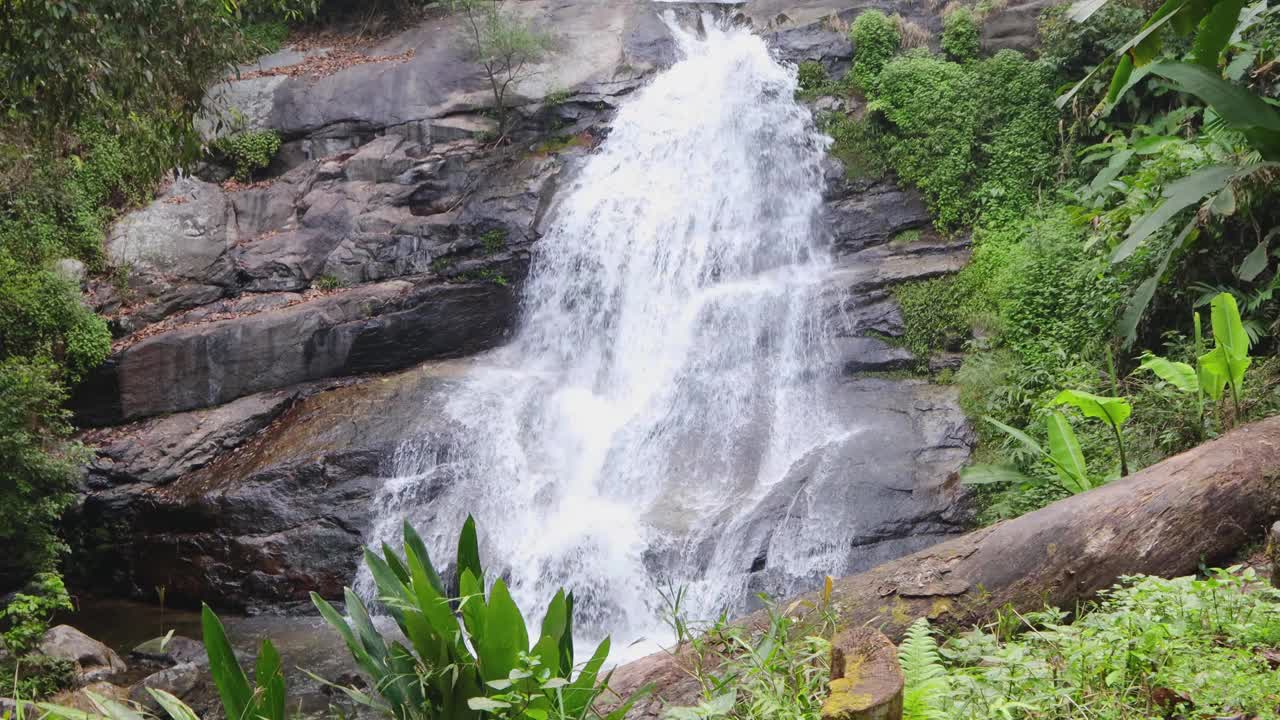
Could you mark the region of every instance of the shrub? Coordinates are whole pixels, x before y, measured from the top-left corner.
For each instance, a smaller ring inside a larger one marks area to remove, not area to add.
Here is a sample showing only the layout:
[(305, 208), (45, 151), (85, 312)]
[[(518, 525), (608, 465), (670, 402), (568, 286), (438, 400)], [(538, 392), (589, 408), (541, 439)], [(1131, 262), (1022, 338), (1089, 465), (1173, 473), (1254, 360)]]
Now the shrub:
[(56, 536), (56, 523), (63, 509), (71, 503), (81, 464), (85, 459), (78, 445), (68, 442), (72, 432), (68, 413), (61, 407), (67, 396), (65, 388), (58, 380), (59, 368), (51, 359), (10, 357), (0, 361), (0, 432), (0, 456), (6, 460), (0, 466), (0, 545), (7, 549), (0, 561), (0, 583), (19, 581), (31, 572), (51, 570), (63, 546)]
[(1038, 30), (1040, 38), (1040, 58), (1064, 81), (1074, 82), (1107, 57), (1111, 55), (1137, 33), (1145, 21), (1145, 13), (1138, 5), (1121, 2), (1107, 2), (1082, 24), (1068, 18), (1069, 5), (1056, 5), (1049, 8), (1042, 14)]
[(507, 233), (505, 229), (501, 228), (496, 228), (486, 232), (481, 235), (481, 243), (483, 252), (487, 255), (495, 254), (504, 250), (506, 246)]
[(884, 139), (878, 127), (871, 121), (865, 118), (858, 119), (839, 113), (830, 113), (820, 120), (820, 124), (825, 132), (832, 137), (833, 143), (828, 153), (842, 162), (848, 178), (855, 179), (861, 178), (872, 179), (882, 177), (888, 169), (885, 160)]
[(803, 93), (811, 93), (819, 90), (827, 85), (829, 81), (828, 75), (821, 63), (813, 61), (807, 61), (800, 64), (797, 69), (798, 92)]
[(1057, 116), (1051, 73), (1045, 65), (1028, 61), (1014, 50), (1005, 50), (972, 66), (973, 86), (979, 97), (977, 127), (979, 131), (977, 200), (986, 222), (1016, 223), (1035, 202), (1039, 187), (1051, 179), (1054, 172)]
[(858, 15), (853, 24), (850, 33), (855, 52), (851, 73), (856, 84), (865, 91), (873, 89), (880, 74), (885, 65), (898, 51), (901, 45), (901, 39), (898, 28), (894, 21), (878, 10), (869, 10)]
[(992, 221), (1016, 221), (1033, 202), (1039, 186), (1050, 177), (1054, 168), (1055, 108), (1048, 74), (1044, 67), (1026, 60), (1014, 51), (1003, 51), (994, 57), (965, 66), (928, 56), (908, 54), (891, 60), (882, 70), (871, 108), (883, 114), (891, 126), (886, 155), (900, 178), (922, 189), (940, 229), (951, 229), (972, 222), (981, 215)]
[[(575, 666), (572, 634), (574, 602), (572, 593), (558, 592), (551, 600), (537, 638), (530, 638), (525, 620), (501, 577), (488, 586), (482, 566), (474, 520), (467, 518), (459, 540), (456, 561), (457, 611), (418, 534), (405, 523), (403, 556), (384, 544), (381, 557), (366, 549), (365, 558), (379, 592), (379, 599), (407, 639), (408, 647), (396, 640), (389, 643), (374, 627), (363, 602), (348, 588), (345, 595), (347, 619), (314, 592), (311, 599), (326, 620), (341, 634), (360, 669), (372, 679), (377, 700), (355, 689), (347, 689), (351, 699), (399, 720), (426, 718), (470, 718), (484, 711), (530, 719), (548, 717), (551, 711), (564, 718), (584, 718), (606, 685), (598, 675), (608, 655), (610, 643), (606, 638), (583, 667)], [(631, 706), (626, 703), (609, 717), (622, 717)]]
[(0, 624), (4, 629), (0, 635), (9, 651), (21, 655), (36, 648), (56, 610), (72, 610), (70, 599), (60, 577), (53, 573), (39, 573), (23, 592), (16, 593), (0, 611)]
[(21, 657), (0, 660), (0, 696), (9, 698), (27, 700), (40, 700), (75, 686), (75, 665), (72, 661), (51, 658), (37, 654), (32, 654)]
[(953, 60), (963, 63), (975, 60), (978, 56), (980, 46), (978, 21), (972, 11), (964, 7), (959, 7), (944, 17), (941, 44), (942, 50)]
[(932, 58), (903, 56), (889, 62), (880, 74), (873, 107), (882, 112), (895, 130), (888, 152), (889, 161), (902, 179), (921, 189), (929, 203), (937, 225), (942, 228), (953, 228), (969, 221), (973, 216), (972, 185), (976, 168), (973, 157), (976, 138), (977, 99), (970, 77), (960, 65)]
[(243, 182), (250, 181), (255, 173), (268, 167), (281, 146), (280, 136), (273, 130), (260, 130), (240, 132), (217, 141), (217, 147), (232, 163), (236, 178)]
[(928, 705), (917, 709), (917, 717), (976, 718), (1005, 717), (1079, 717), (1084, 707), (1093, 718), (1181, 717), (1273, 717), (1279, 700), (1275, 675), (1260, 649), (1280, 644), (1280, 591), (1265, 587), (1253, 570), (1210, 570), (1205, 578), (1186, 577), (1170, 580), (1153, 577), (1126, 578), (1070, 624), (1068, 611), (1053, 609), (1013, 616), (989, 629), (978, 629), (949, 639), (939, 650), (946, 671), (940, 680), (936, 672), (908, 674), (905, 695)]

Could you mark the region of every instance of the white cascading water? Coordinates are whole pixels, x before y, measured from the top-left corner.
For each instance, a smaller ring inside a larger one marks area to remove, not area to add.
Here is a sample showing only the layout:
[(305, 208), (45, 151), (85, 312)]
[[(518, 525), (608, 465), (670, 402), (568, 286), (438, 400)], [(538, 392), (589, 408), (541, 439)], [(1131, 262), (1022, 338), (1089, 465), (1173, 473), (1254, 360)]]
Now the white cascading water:
[[(604, 142), (561, 196), (550, 231), (536, 245), (516, 336), (508, 346), (479, 358), (438, 409), (447, 416), (448, 434), (406, 444), (397, 457), (398, 473), (376, 500), (372, 546), (397, 540), (405, 517), (421, 530), (436, 559), (447, 561), (467, 513), (476, 516), (488, 575), (507, 577), (517, 601), (534, 623), (558, 587), (574, 590), (579, 641), (613, 633), (616, 649), (638, 638), (665, 641), (661, 588), (687, 586), (685, 610), (696, 619), (743, 606), (753, 557), (740, 557), (730, 539), (735, 529), (798, 458), (847, 429), (828, 418), (815, 378), (824, 364), (817, 292), (829, 260), (819, 230), (825, 138), (815, 130), (809, 111), (795, 102), (795, 71), (773, 61), (763, 41), (744, 29), (723, 29), (706, 17), (701, 36), (669, 22), (683, 58), (625, 102)], [(845, 556), (822, 546), (822, 532), (788, 531), (780, 559), (797, 582), (837, 569)]]

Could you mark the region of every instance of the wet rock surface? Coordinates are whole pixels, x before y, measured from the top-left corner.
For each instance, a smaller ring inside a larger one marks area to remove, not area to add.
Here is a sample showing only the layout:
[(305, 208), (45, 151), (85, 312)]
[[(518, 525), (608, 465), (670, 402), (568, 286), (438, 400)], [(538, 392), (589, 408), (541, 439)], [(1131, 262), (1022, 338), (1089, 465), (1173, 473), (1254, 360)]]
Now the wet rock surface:
[[(307, 609), (307, 591), (336, 598), (353, 577), (374, 494), (386, 482), (397, 447), (427, 431), (429, 404), (447, 396), (467, 364), (459, 358), (502, 344), (516, 321), (518, 292), (533, 248), (580, 161), (606, 135), (614, 107), (675, 56), (670, 34), (649, 2), (590, 3), (529, 1), (519, 11), (548, 14), (562, 38), (560, 54), (519, 91), (516, 129), (501, 148), (490, 145), (484, 80), (437, 19), (387, 39), (368, 52), (389, 58), (414, 50), (408, 59), (365, 63), (319, 79), (269, 74), (220, 85), (213, 94), (243, 112), (250, 127), (277, 129), (286, 142), (268, 180), (245, 187), (216, 184), (217, 172), (176, 179), (151, 204), (119, 221), (106, 246), (112, 261), (132, 268), (126, 288), (90, 279), (90, 298), (113, 319), (118, 344), (110, 361), (81, 387), (73, 404), (99, 454), (87, 470), (85, 497), (70, 519), (77, 582), (120, 595), (144, 596), (163, 585), (175, 603), (209, 602), (236, 609)], [(951, 391), (919, 381), (864, 378), (862, 372), (920, 370), (922, 361), (896, 344), (905, 329), (892, 286), (959, 270), (967, 260), (967, 239), (938, 237), (918, 194), (887, 182), (846, 181), (835, 163), (823, 221), (836, 259), (822, 301), (839, 360), (833, 392), (884, 430), (858, 433), (801, 461), (760, 509), (749, 552), (764, 558), (757, 585), (769, 589), (768, 531), (796, 498), (822, 498), (811, 512), (875, 506), (877, 514), (859, 537), (840, 540), (853, 568), (907, 553), (963, 528), (963, 496), (952, 475), (967, 455), (970, 437)], [(736, 8), (790, 61), (816, 60), (838, 74), (853, 53), (840, 24), (874, 3), (757, 0)], [(289, 51), (256, 64), (261, 71), (298, 62), (303, 54)], [(941, 23), (923, 6), (902, 11), (936, 32)]]

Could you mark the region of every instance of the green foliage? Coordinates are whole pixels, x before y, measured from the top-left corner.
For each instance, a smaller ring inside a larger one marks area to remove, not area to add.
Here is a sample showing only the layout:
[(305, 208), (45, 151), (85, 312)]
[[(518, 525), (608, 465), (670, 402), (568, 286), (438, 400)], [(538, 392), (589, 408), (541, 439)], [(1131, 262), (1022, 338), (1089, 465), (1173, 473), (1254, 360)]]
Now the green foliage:
[(980, 47), (980, 32), (979, 23), (973, 12), (965, 7), (959, 7), (945, 16), (943, 22), (943, 31), (941, 39), (941, 47), (948, 57), (957, 62), (965, 63), (977, 59)]
[(248, 22), (242, 25), (242, 34), (246, 43), (254, 52), (273, 53), (281, 49), (289, 33), (289, 29), (284, 19), (277, 18)]
[(52, 658), (37, 654), (32, 654), (17, 658), (8, 658), (0, 661), (0, 697), (37, 701), (73, 687), (75, 682), (75, 665), (72, 661)]
[(269, 639), (263, 639), (258, 653), (253, 683), (249, 682), (228, 640), (221, 621), (206, 604), (202, 610), (203, 638), (209, 661), (210, 672), (218, 689), (226, 718), (252, 718), (256, 720), (285, 720), (286, 692), (280, 656)]
[(882, 177), (888, 170), (884, 157), (883, 136), (875, 124), (865, 119), (856, 119), (841, 113), (828, 113), (820, 119), (821, 128), (834, 140), (829, 150), (830, 155), (840, 160), (844, 167), (847, 177), (851, 179), (874, 179)]
[(829, 82), (828, 74), (821, 63), (814, 61), (801, 62), (797, 69), (798, 92), (802, 94), (811, 93), (826, 87)]
[(281, 142), (279, 134), (271, 130), (240, 132), (221, 139), (216, 143), (215, 148), (229, 159), (233, 165), (236, 178), (243, 182), (250, 181), (256, 172), (267, 168), (280, 148)]
[(484, 233), (480, 236), (482, 251), (487, 255), (491, 255), (502, 252), (506, 247), (507, 231), (503, 228), (495, 228)]
[(121, 108), (125, 118), (130, 113), (151, 114), (158, 108), (188, 117), (198, 111), (206, 83), (244, 53), (233, 3), (222, 0), (190, 0), (177, 10), (169, 0), (81, 0), (73, 6), (56, 0), (31, 0), (6, 4), (0, 22), (0, 115), (47, 137), (82, 120), (99, 119), (103, 105)]
[(1243, 393), (1242, 389), (1245, 373), (1253, 360), (1249, 355), (1250, 341), (1243, 327), (1236, 302), (1232, 295), (1224, 293), (1213, 299), (1211, 317), (1215, 346), (1213, 350), (1198, 358), (1198, 375), (1205, 393), (1214, 400), (1220, 399), (1223, 393), (1224, 386), (1230, 387), (1233, 401), (1238, 411)]
[[(1027, 632), (1011, 637), (998, 631), (975, 630), (947, 640), (940, 650), (946, 669), (944, 691), (928, 693), (930, 711), (958, 720), (998, 717), (1011, 719), (1087, 717), (1099, 720), (1118, 720), (1142, 717), (1276, 717), (1280, 701), (1280, 686), (1261, 651), (1280, 644), (1280, 591), (1264, 587), (1252, 570), (1213, 570), (1207, 578), (1126, 578), (1073, 623), (1067, 625), (1068, 612), (1052, 609), (1015, 617)], [(926, 682), (907, 676), (907, 696)]]
[(501, 578), (488, 587), (481, 564), (474, 522), (468, 517), (459, 540), (456, 563), (458, 576), (456, 610), (418, 534), (406, 523), (403, 556), (385, 545), (381, 557), (366, 549), (365, 558), (379, 592), (380, 601), (398, 625), (409, 645), (385, 639), (374, 627), (362, 601), (348, 588), (346, 594), (347, 620), (314, 592), (311, 598), (325, 619), (341, 634), (358, 666), (373, 681), (375, 698), (353, 688), (342, 688), (352, 699), (399, 720), (426, 718), (470, 719), (484, 713), (513, 718), (586, 718), (606, 683), (598, 676), (611, 646), (606, 638), (581, 669), (574, 664), (572, 593), (558, 592), (550, 603), (537, 637), (530, 639), (524, 619)]
[(1052, 174), (1055, 118), (1047, 68), (1009, 51), (967, 66), (923, 55), (903, 55), (883, 66), (870, 108), (883, 114), (892, 129), (886, 144), (889, 162), (903, 180), (922, 189), (940, 228), (949, 229), (973, 222), (982, 211), (991, 223), (998, 218), (1017, 218), (1035, 199), (1038, 187)]
[(977, 139), (977, 98), (971, 77), (960, 65), (930, 57), (904, 56), (890, 61), (879, 74), (872, 108), (882, 112), (895, 131), (888, 149), (891, 165), (903, 180), (922, 189), (939, 227), (952, 228), (970, 221), (973, 216), (972, 179), (977, 170), (973, 154)]
[(326, 274), (318, 277), (312, 283), (313, 287), (322, 291), (330, 291), (338, 289), (344, 286), (344, 282), (332, 274)]
[(672, 617), (688, 666), (683, 668), (698, 680), (703, 695), (697, 706), (668, 708), (665, 720), (709, 720), (721, 718), (739, 720), (818, 720), (827, 691), (829, 675), (830, 641), (835, 631), (835, 617), (829, 604), (831, 585), (828, 577), (822, 606), (807, 605), (782, 613), (763, 597), (769, 622), (762, 632), (754, 633), (721, 619), (695, 631), (679, 614), (678, 600), (671, 605)]
[(877, 10), (868, 10), (858, 15), (851, 27), (850, 36), (854, 49), (854, 58), (851, 73), (852, 78), (859, 88), (868, 91), (876, 87), (878, 79), (883, 68), (901, 47), (901, 36), (896, 23), (882, 12)]
[(1109, 2), (1083, 22), (1076, 22), (1068, 14), (1069, 4), (1054, 5), (1044, 12), (1039, 21), (1040, 58), (1055, 71), (1056, 75), (1064, 80), (1075, 80), (1115, 52), (1138, 31), (1145, 19), (1142, 8), (1123, 2)]
[(946, 716), (938, 709), (949, 690), (946, 673), (936, 640), (932, 634), (928, 618), (919, 618), (908, 627), (899, 648), (899, 659), (905, 683), (903, 702), (903, 720), (942, 720)]
[(1106, 424), (1115, 437), (1121, 467), (1120, 476), (1126, 476), (1129, 472), (1126, 457), (1122, 429), (1132, 412), (1132, 406), (1121, 397), (1104, 397), (1083, 391), (1067, 389), (1062, 391), (1052, 402), (1056, 405), (1068, 405), (1076, 408), (1086, 417), (1100, 420)]
[(0, 611), (0, 627), (4, 628), (0, 636), (3, 640), (3, 646), (13, 653), (20, 654), (33, 650), (38, 644), (55, 612), (73, 609), (62, 579), (56, 573), (38, 573), (27, 588), (11, 597)]
[[(1055, 471), (1058, 484), (1070, 494), (1077, 494), (1091, 489), (1100, 483), (1090, 477), (1080, 443), (1068, 420), (1060, 412), (1049, 412), (1045, 418), (1046, 432), (1049, 446), (1047, 450), (1026, 433), (989, 417), (983, 418), (990, 424), (1023, 446), (1027, 452)], [(1033, 484), (1036, 480), (1010, 465), (973, 464), (961, 471), (962, 482), (971, 485), (979, 485), (1001, 483), (1018, 483)]]
[(8, 550), (0, 561), (0, 580), (18, 582), (31, 573), (51, 570), (63, 547), (55, 532), (56, 522), (62, 512), (72, 501), (81, 463), (85, 459), (83, 450), (69, 440), (72, 432), (68, 413), (61, 408), (67, 393), (59, 381), (57, 364), (46, 358), (9, 357), (0, 361), (0, 432), (0, 456), (6, 459), (0, 466), (0, 544)]
[(532, 65), (540, 61), (555, 49), (554, 39), (505, 7), (503, 0), (449, 0), (450, 6), (463, 16), (464, 22), (459, 26), (476, 62), (482, 66), (493, 94), (494, 109), (497, 115), (499, 139), (510, 129), (510, 109), (507, 103), (508, 93), (529, 77)]

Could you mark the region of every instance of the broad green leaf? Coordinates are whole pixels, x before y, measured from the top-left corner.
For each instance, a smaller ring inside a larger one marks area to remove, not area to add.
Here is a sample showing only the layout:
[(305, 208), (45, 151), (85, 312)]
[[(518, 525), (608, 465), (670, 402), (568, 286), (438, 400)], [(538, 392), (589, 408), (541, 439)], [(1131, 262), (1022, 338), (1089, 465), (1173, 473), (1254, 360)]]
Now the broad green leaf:
[(1130, 404), (1122, 398), (1114, 397), (1098, 396), (1087, 392), (1067, 389), (1061, 392), (1054, 399), (1053, 404), (1065, 404), (1077, 408), (1088, 418), (1093, 418), (1101, 420), (1116, 428), (1122, 427), (1131, 414), (1132, 408)]
[(611, 640), (606, 637), (598, 646), (592, 656), (569, 686), (561, 690), (561, 694), (570, 716), (577, 716), (590, 705), (598, 694), (597, 681), (599, 672), (607, 658), (611, 647)]
[(460, 600), (460, 610), (467, 633), (474, 645), (475, 638), (484, 636), (486, 632), (485, 624), (487, 616), (484, 589), (474, 574), (469, 570), (462, 570), (459, 578)]
[(1193, 243), (1199, 234), (1196, 219), (1192, 218), (1166, 250), (1155, 273), (1141, 283), (1127, 305), (1117, 326), (1117, 334), (1124, 339), (1124, 348), (1130, 348), (1136, 340), (1138, 326), (1148, 307), (1173, 255), (1189, 243)]
[(1216, 72), (1195, 64), (1175, 62), (1161, 62), (1151, 67), (1151, 72), (1172, 81), (1184, 91), (1194, 95), (1213, 107), (1228, 124), (1239, 129), (1254, 128), (1280, 132), (1280, 113), (1257, 95), (1244, 88), (1226, 81)]
[(1211, 323), (1215, 344), (1220, 347), (1225, 346), (1228, 356), (1237, 358), (1246, 356), (1250, 346), (1250, 342), (1242, 324), (1237, 302), (1232, 294), (1223, 292), (1214, 297), (1211, 303)]
[(1108, 87), (1104, 102), (1109, 105), (1116, 103), (1124, 92), (1125, 88), (1132, 87), (1130, 81), (1135, 69), (1135, 65), (1130, 55), (1125, 55), (1119, 62)]
[[(436, 584), (438, 577), (433, 580), (426, 569), (424, 560), (419, 557), (413, 544), (406, 543), (407, 564), (409, 568), (418, 609), (430, 624), (433, 631), (440, 640), (456, 649), (456, 656), (460, 658), (469, 658), (469, 653), (462, 639), (459, 626), (447, 599), (440, 593)], [(439, 652), (444, 653), (444, 647)]]
[(1113, 155), (1105, 168), (1099, 171), (1090, 184), (1089, 189), (1091, 195), (1099, 193), (1118, 177), (1134, 154), (1134, 150), (1124, 150)]
[(1196, 393), (1199, 389), (1199, 381), (1195, 368), (1185, 363), (1173, 361), (1158, 356), (1150, 355), (1145, 358), (1139, 367), (1150, 371), (1160, 378), (1186, 393)]
[(163, 708), (171, 720), (200, 720), (199, 716), (188, 706), (179, 699), (166, 691), (152, 688), (146, 688), (151, 697)]
[(410, 581), (409, 573), (399, 556), (391, 546), (384, 542), (382, 546), (383, 557), (387, 565), (395, 574), (401, 583), (408, 585)]
[(1046, 420), (1051, 459), (1065, 488), (1075, 495), (1091, 488), (1082, 451), (1077, 438), (1066, 417), (1060, 413), (1052, 412)]
[(543, 619), (540, 636), (535, 646), (533, 654), (539, 657), (544, 667), (550, 668), (555, 675), (567, 675), (571, 668), (564, 666), (560, 650), (561, 644), (567, 625), (567, 609), (564, 591), (560, 589), (553, 598)]
[(1168, 0), (1154, 12), (1144, 25), (1141, 31), (1122, 46), (1116, 53), (1123, 53), (1131, 59), (1135, 67), (1143, 66), (1159, 55), (1162, 47), (1160, 29), (1185, 9), (1188, 4), (1187, 0)]
[(482, 677), (487, 680), (507, 677), (517, 667), (519, 654), (529, 650), (529, 641), (525, 621), (509, 592), (504, 581), (499, 577), (490, 591), (483, 633), (479, 635), (471, 634), (471, 640), (476, 649)]
[(469, 515), (464, 523), (459, 539), (457, 554), (457, 572), (460, 578), (464, 571), (469, 571), (482, 587), (484, 583), (484, 576), (481, 564), (478, 543), (478, 539), (474, 519)]
[(1026, 482), (1032, 479), (1011, 465), (989, 464), (977, 464), (963, 468), (960, 472), (961, 483), (968, 485), (979, 485), (1005, 483), (1015, 483)]
[(1141, 155), (1148, 155), (1156, 153), (1169, 145), (1179, 143), (1185, 142), (1182, 138), (1174, 136), (1168, 136), (1160, 135), (1145, 137), (1135, 142), (1133, 148), (1135, 153)]
[(1024, 432), (1011, 427), (988, 416), (984, 416), (985, 420), (1019, 442), (1030, 451), (1038, 455), (1047, 457), (1048, 453), (1032, 438)]
[(424, 542), (413, 527), (406, 520), (403, 531), (407, 556), (410, 550), (420, 559), (427, 577), (439, 595), (445, 595), (445, 586), (433, 565)]
[(1137, 221), (1130, 227), (1126, 239), (1113, 252), (1110, 262), (1117, 263), (1129, 258), (1142, 242), (1164, 225), (1179, 212), (1197, 203), (1206, 196), (1223, 188), (1241, 169), (1234, 165), (1215, 165), (1199, 169), (1189, 175), (1170, 183), (1163, 193), (1164, 199), (1159, 205)]
[(1083, 23), (1106, 4), (1107, 0), (1077, 0), (1072, 5), (1067, 12), (1067, 16), (1072, 22), (1079, 23)]
[(252, 690), (229, 642), (222, 624), (212, 609), (205, 604), (202, 608), (202, 621), (203, 639), (209, 661), (211, 674), (219, 693), (227, 720), (248, 720), (247, 713), (252, 703)]
[(1201, 22), (1194, 41), (1193, 54), (1196, 62), (1217, 74), (1219, 59), (1237, 24), (1241, 10), (1246, 4), (1245, 0), (1217, 0)]
[(1216, 348), (1214, 352), (1221, 351), (1220, 361), (1225, 365), (1227, 379), (1238, 401), (1245, 374), (1252, 361), (1248, 354), (1250, 346), (1250, 339), (1242, 323), (1235, 298), (1229, 293), (1221, 293), (1211, 301), (1211, 320)]
[(132, 707), (121, 703), (113, 699), (98, 694), (86, 689), (84, 693), (98, 712), (112, 720), (146, 720), (143, 714), (139, 712)]
[(255, 669), (254, 683), (257, 688), (254, 717), (269, 720), (285, 720), (286, 690), (280, 655), (268, 638), (264, 639), (260, 647)]
[(495, 712), (510, 708), (511, 704), (507, 702), (485, 697), (476, 697), (468, 699), (468, 705), (472, 710), (490, 712)]
[(1269, 241), (1272, 234), (1267, 234), (1245, 258), (1236, 272), (1237, 277), (1246, 282), (1251, 282), (1269, 266)]
[(1207, 396), (1216, 401), (1220, 401), (1229, 378), (1229, 367), (1223, 347), (1218, 347), (1197, 359), (1198, 371), (1201, 387)]
[(413, 604), (414, 597), (399, 576), (386, 561), (366, 548), (364, 554), (365, 564), (369, 569), (378, 590), (378, 596), (391, 614), (399, 622), (403, 612), (403, 607)]
[(1236, 211), (1237, 207), (1236, 196), (1231, 186), (1229, 184), (1211, 198), (1209, 205), (1211, 211), (1216, 215), (1220, 217), (1227, 217), (1233, 215)]
[(370, 656), (381, 663), (385, 663), (387, 654), (386, 643), (374, 625), (363, 602), (351, 589), (347, 588), (344, 592), (347, 612), (362, 646)]

